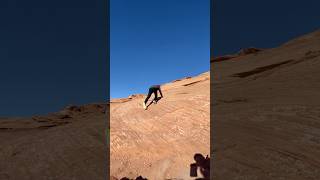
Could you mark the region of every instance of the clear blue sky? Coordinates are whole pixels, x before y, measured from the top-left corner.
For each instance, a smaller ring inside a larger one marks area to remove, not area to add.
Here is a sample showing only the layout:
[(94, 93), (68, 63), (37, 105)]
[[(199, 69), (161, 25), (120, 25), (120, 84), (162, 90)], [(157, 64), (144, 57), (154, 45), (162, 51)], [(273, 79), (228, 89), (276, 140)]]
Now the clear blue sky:
[(200, 74), (210, 69), (209, 59), (210, 59), (210, 0), (111, 0), (110, 5), (110, 16), (111, 20), (110, 24), (111, 38), (110, 45), (111, 81), (110, 86), (111, 94), (111, 98), (126, 97), (131, 94), (140, 93), (147, 93), (148, 87), (154, 84), (162, 84), (178, 78)]
[(57, 111), (69, 104), (83, 104), (97, 102), (105, 102), (107, 98), (107, 81), (106, 36), (107, 25), (106, 10), (106, 5), (104, 0), (54, 0), (50, 1), (40, 0), (0, 0), (0, 20), (1, 24), (0, 33), (0, 93), (0, 117), (7, 116), (26, 116), (38, 114), (44, 114)]
[(237, 52), (240, 48), (254, 46), (252, 47), (269, 48), (276, 47), (289, 40), (296, 37), (316, 30), (320, 28), (320, 1), (318, 0), (254, 0), (213, 0), (214, 5), (213, 10), (213, 41), (212, 48), (214, 57), (215, 56)]

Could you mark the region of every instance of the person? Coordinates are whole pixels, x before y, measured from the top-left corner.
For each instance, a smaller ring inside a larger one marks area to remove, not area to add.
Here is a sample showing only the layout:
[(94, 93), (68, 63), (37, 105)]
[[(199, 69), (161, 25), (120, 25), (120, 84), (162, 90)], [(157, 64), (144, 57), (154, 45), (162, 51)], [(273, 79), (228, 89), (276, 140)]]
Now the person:
[(144, 102), (143, 101), (143, 106), (146, 111), (147, 107), (147, 103), (149, 99), (152, 94), (153, 93), (154, 93), (154, 97), (155, 95), (153, 102), (155, 103), (159, 100), (158, 97), (157, 91), (159, 91), (162, 99), (162, 97), (163, 97), (160, 85), (154, 85), (150, 87), (149, 90), (148, 94)]

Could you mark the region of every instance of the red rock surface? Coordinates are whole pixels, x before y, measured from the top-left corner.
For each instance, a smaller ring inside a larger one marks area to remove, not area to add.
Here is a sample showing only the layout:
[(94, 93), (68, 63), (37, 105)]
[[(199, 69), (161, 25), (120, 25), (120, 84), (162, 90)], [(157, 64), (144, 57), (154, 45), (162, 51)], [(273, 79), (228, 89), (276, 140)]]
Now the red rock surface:
[(209, 112), (210, 98), (209, 93), (210, 79), (208, 72), (192, 78), (184, 78), (174, 82), (165, 84), (161, 87), (164, 97), (156, 104), (152, 104), (146, 111), (142, 107), (142, 103), (145, 97), (138, 96), (134, 98), (120, 101), (117, 99), (112, 100), (110, 107), (111, 117), (111, 175), (118, 178), (125, 177), (133, 178), (141, 175), (153, 180), (170, 178), (185, 179), (191, 179), (189, 169), (190, 163), (193, 163), (193, 155), (199, 152), (205, 155), (209, 154), (210, 140), (210, 127)]
[(240, 50), (237, 54), (231, 55), (227, 55), (215, 57), (212, 57), (210, 60), (211, 63), (215, 62), (219, 62), (228, 60), (242, 56), (248, 55), (251, 54), (255, 54), (264, 50), (257, 48), (251, 47), (249, 48), (244, 48)]
[(218, 180), (281, 180), (285, 179), (296, 180), (320, 180), (320, 174), (320, 70), (320, 31), (316, 31), (288, 42), (279, 47), (265, 50), (255, 54), (244, 55), (225, 61), (212, 63), (212, 103), (213, 129), (212, 134), (214, 138), (213, 143), (214, 150), (213, 163), (213, 179)]
[(90, 104), (82, 106), (70, 106), (60, 112), (39, 116), (19, 118), (4, 118), (0, 119), (0, 136), (1, 140), (0, 153), (0, 180), (43, 180), (49, 179), (60, 180), (68, 180), (72, 179), (83, 180), (93, 179), (98, 180), (105, 180), (106, 176), (106, 164), (107, 160), (106, 155), (106, 139), (105, 132), (107, 115), (105, 114), (106, 104)]

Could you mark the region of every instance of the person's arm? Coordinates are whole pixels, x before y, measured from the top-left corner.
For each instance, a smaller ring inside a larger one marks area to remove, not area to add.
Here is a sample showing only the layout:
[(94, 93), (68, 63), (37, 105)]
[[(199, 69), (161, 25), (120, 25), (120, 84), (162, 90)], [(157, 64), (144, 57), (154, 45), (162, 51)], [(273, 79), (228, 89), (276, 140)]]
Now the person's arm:
[(159, 90), (161, 97), (162, 99), (163, 95), (160, 87)]

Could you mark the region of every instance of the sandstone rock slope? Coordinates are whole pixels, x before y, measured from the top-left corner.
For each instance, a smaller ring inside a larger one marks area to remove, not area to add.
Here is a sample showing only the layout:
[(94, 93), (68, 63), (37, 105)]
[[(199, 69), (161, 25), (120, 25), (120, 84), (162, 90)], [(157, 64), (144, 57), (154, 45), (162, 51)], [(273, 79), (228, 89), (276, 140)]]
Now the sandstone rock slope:
[(142, 103), (145, 97), (140, 95), (136, 96), (130, 96), (130, 98), (116, 99), (112, 100), (110, 107), (111, 121), (111, 175), (118, 178), (125, 177), (133, 178), (141, 175), (151, 180), (164, 179), (191, 179), (189, 169), (190, 165), (193, 161), (193, 155), (196, 153), (209, 154), (210, 148), (210, 119), (209, 121), (210, 109), (210, 79), (209, 72), (207, 72), (195, 77), (188, 77), (171, 82), (163, 85), (162, 89), (164, 97), (156, 104), (151, 104), (147, 110), (142, 109)]
[(0, 136), (1, 140), (0, 153), (0, 180), (50, 180), (68, 180), (72, 179), (83, 180), (93, 179), (98, 180), (104, 180), (106, 177), (107, 164), (106, 141), (105, 133), (107, 116), (105, 112), (106, 108), (106, 104), (92, 104), (81, 106), (71, 106), (58, 113), (54, 113), (43, 116), (36, 116), (28, 118), (12, 118), (0, 119)]
[(211, 63), (212, 75), (212, 98), (213, 132), (213, 164), (214, 179), (219, 180), (245, 179), (274, 180), (286, 179), (297, 180), (315, 180), (320, 179), (320, 73), (320, 30), (295, 39), (276, 48), (261, 51), (228, 59), (228, 60)]

